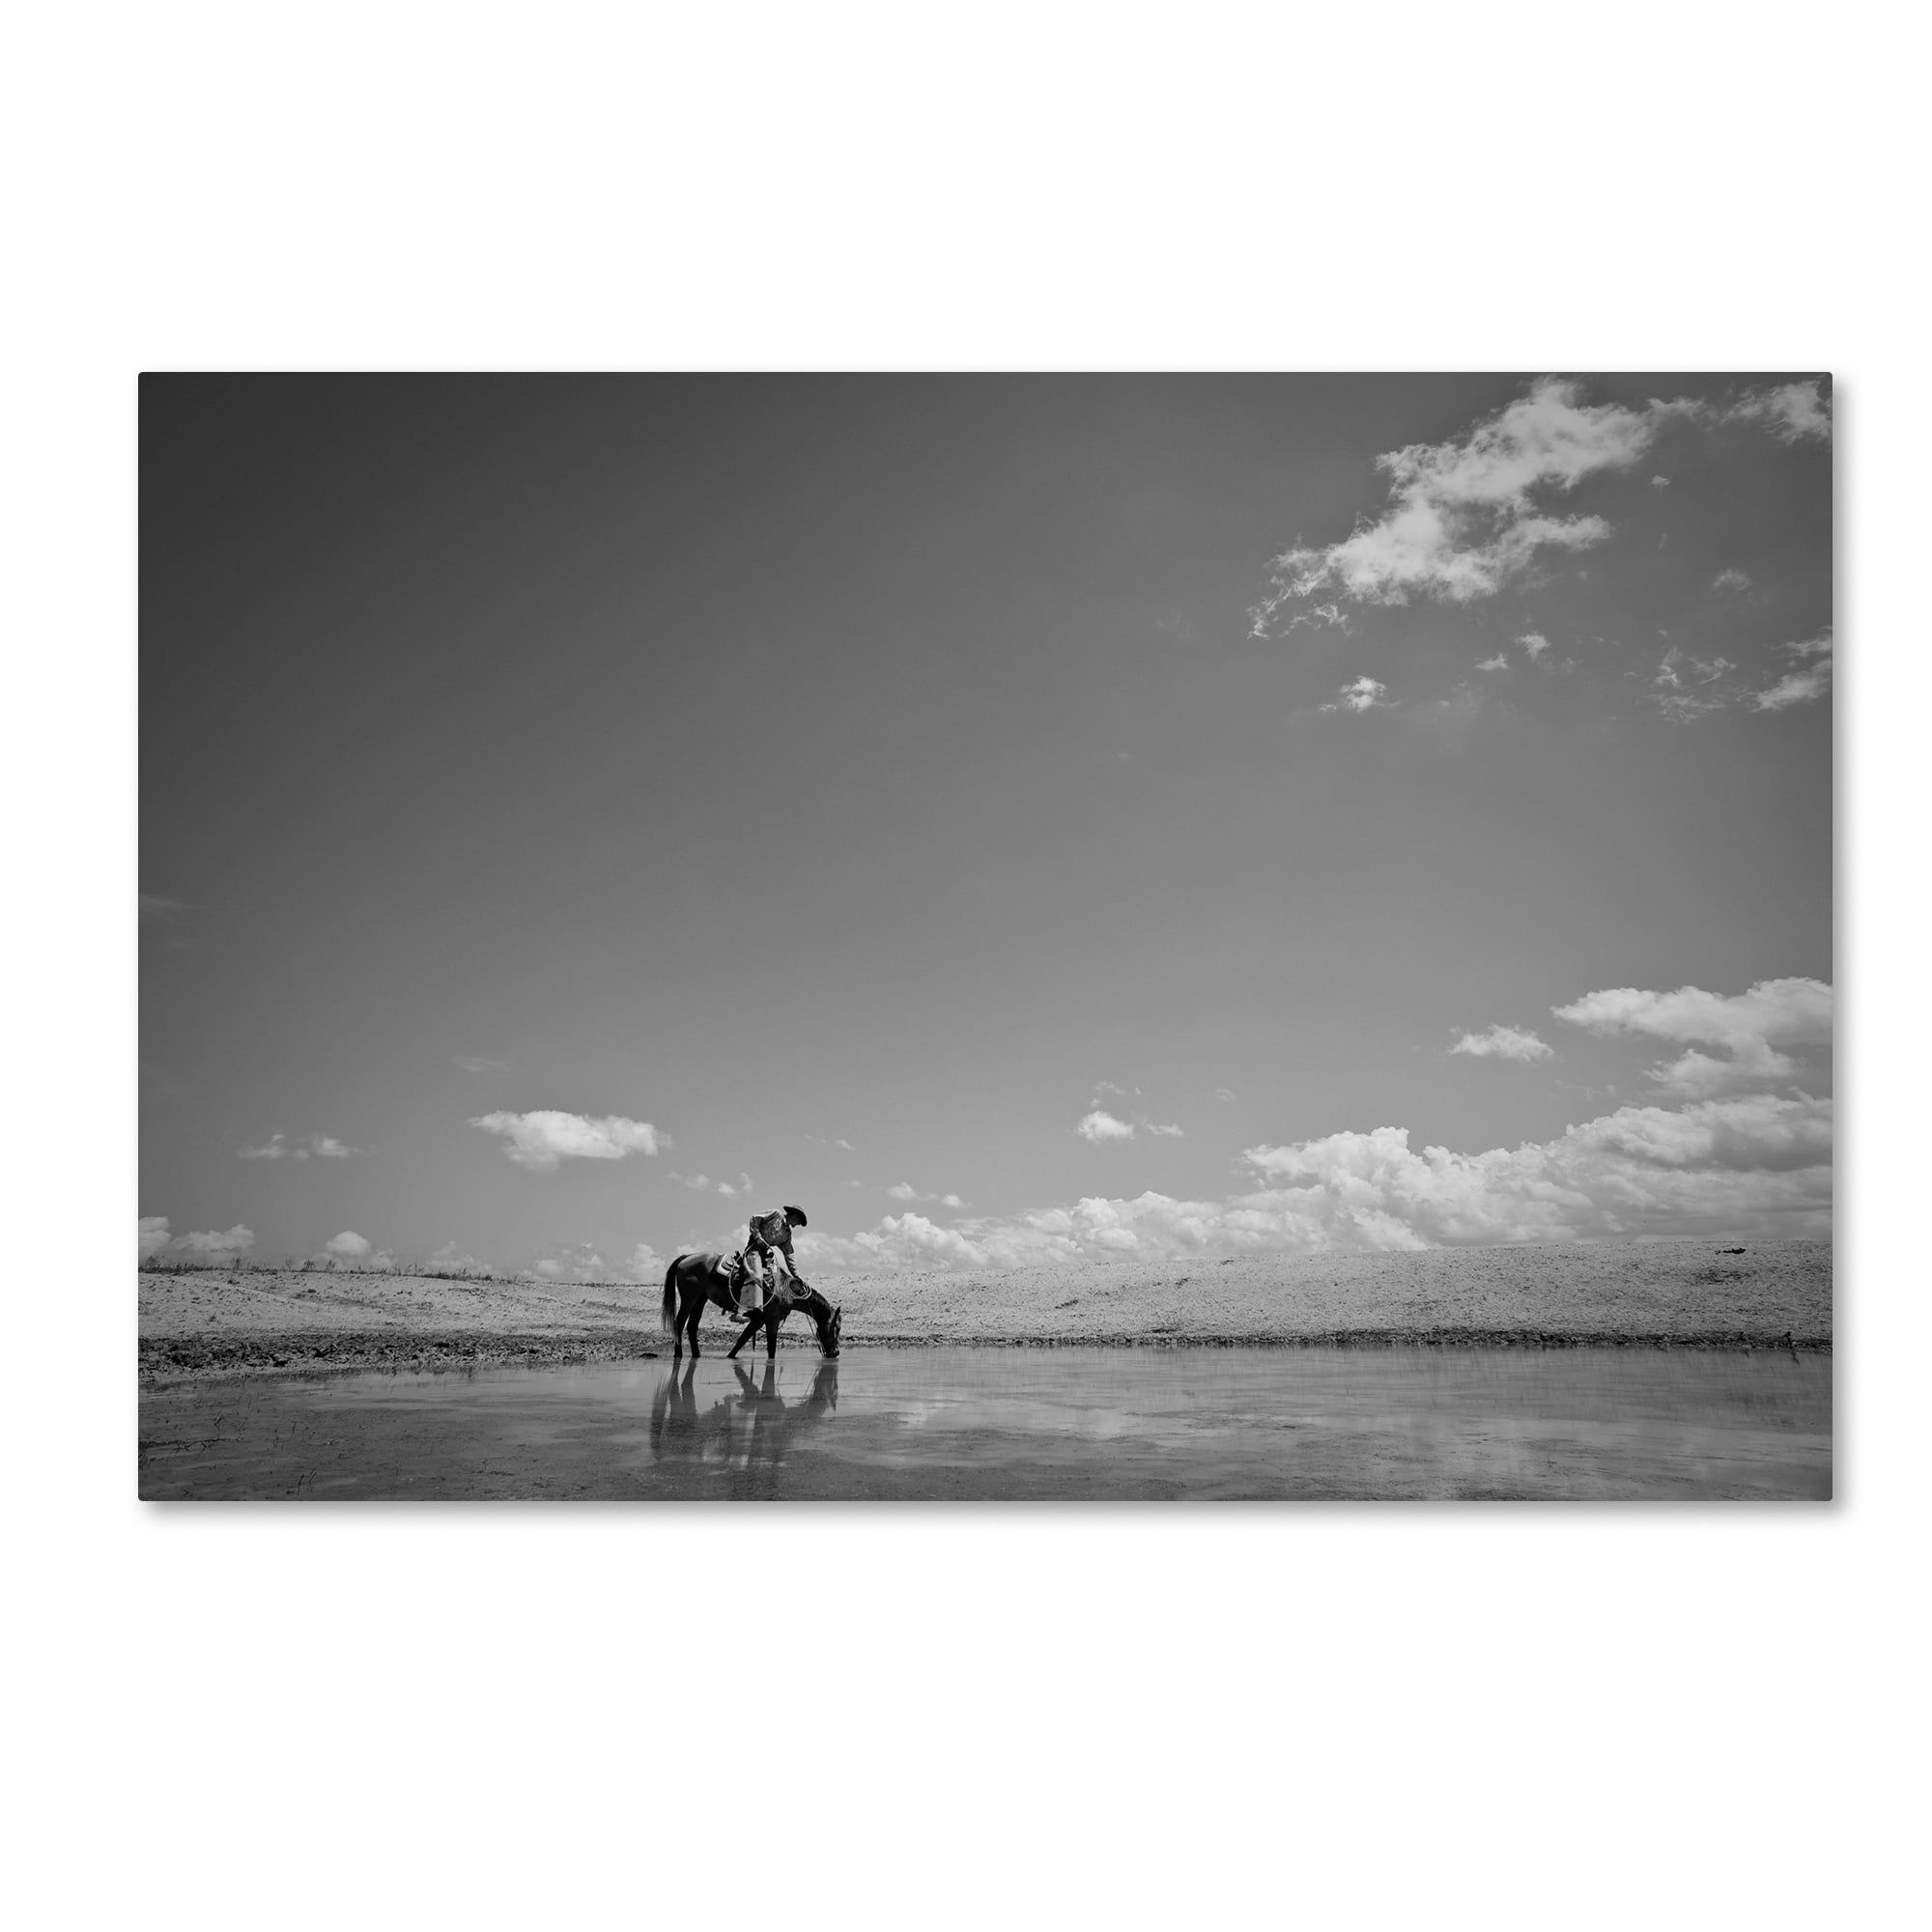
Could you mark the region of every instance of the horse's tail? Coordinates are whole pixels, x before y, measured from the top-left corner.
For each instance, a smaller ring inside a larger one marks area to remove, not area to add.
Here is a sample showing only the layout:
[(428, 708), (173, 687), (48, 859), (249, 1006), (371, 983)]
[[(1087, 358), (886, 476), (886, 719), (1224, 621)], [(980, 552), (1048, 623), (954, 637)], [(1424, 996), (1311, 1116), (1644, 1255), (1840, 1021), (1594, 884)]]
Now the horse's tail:
[(668, 1335), (674, 1335), (677, 1297), (676, 1287), (677, 1270), (687, 1257), (680, 1255), (671, 1262), (667, 1271), (661, 1308), (662, 1331)]

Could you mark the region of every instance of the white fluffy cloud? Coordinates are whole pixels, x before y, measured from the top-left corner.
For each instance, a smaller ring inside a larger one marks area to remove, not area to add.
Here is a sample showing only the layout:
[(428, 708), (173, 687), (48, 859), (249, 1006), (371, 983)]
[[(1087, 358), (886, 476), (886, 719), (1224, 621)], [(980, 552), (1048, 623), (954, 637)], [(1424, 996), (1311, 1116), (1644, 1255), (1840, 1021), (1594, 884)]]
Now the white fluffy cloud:
[(1780, 1044), (1820, 1044), (1832, 1039), (1834, 998), (1830, 984), (1804, 977), (1757, 981), (1744, 994), (1727, 996), (1687, 985), (1669, 993), (1624, 987), (1595, 991), (1569, 1005), (1551, 1009), (1558, 1018), (1600, 1034), (1639, 1033), (1668, 1039), (1736, 1047), (1750, 1040)]
[[(1630, 987), (1603, 989), (1553, 1010), (1555, 1017), (1600, 1035), (1641, 1035), (1684, 1044), (1689, 1050), (1675, 1060), (1650, 1067), (1649, 1077), (1669, 1095), (1690, 1099), (1707, 1098), (1720, 1093), (1779, 1086), (1799, 1072), (1798, 1064), (1779, 1048), (1827, 1046), (1832, 1039), (1834, 1003), (1831, 985), (1808, 978), (1786, 978), (1756, 982), (1744, 994), (1726, 996), (1688, 985), (1667, 993)], [(1722, 1059), (1696, 1050), (1700, 1045), (1723, 1048)]]
[(817, 1266), (921, 1265), (940, 1264), (980, 1267), (996, 1264), (995, 1255), (955, 1230), (942, 1227), (914, 1211), (884, 1218), (875, 1229), (845, 1238), (801, 1231), (794, 1242), (803, 1267), (809, 1272)]
[(225, 1231), (189, 1232), (177, 1237), (171, 1236), (168, 1216), (145, 1216), (139, 1218), (137, 1259), (142, 1262), (164, 1259), (220, 1264), (233, 1262), (252, 1249), (257, 1237), (249, 1228), (240, 1223)]
[(1339, 689), (1336, 701), (1322, 704), (1320, 709), (1324, 712), (1334, 712), (1345, 709), (1359, 714), (1376, 707), (1389, 708), (1383, 703), (1389, 687), (1364, 674)]
[(1773, 386), (1749, 393), (1723, 412), (1723, 420), (1759, 423), (1780, 440), (1787, 442), (1828, 440), (1832, 432), (1832, 410), (1822, 384), (1814, 381)]
[(1593, 475), (1629, 470), (1673, 419), (1699, 423), (1756, 422), (1788, 442), (1830, 435), (1830, 410), (1818, 384), (1799, 384), (1751, 392), (1725, 408), (1682, 399), (1650, 402), (1640, 408), (1586, 404), (1576, 382), (1547, 378), (1457, 439), (1436, 444), (1412, 444), (1377, 458), (1388, 482), (1388, 503), (1379, 518), (1362, 520), (1347, 539), (1324, 546), (1292, 548), (1271, 560), (1268, 591), (1250, 613), (1253, 636), (1284, 634), (1297, 619), (1275, 628), (1285, 609), (1321, 593), (1367, 604), (1403, 604), (1415, 594), (1459, 603), (1493, 595), (1548, 551), (1577, 552), (1606, 540), (1611, 527), (1600, 515), (1551, 515), (1551, 502)]
[(1491, 658), (1478, 662), (1475, 668), (1482, 671), (1500, 671), (1508, 668), (1508, 661), (1506, 656), (1500, 651)]
[(451, 1272), (486, 1272), (484, 1264), (477, 1258), (462, 1249), (453, 1238), (433, 1252), (428, 1258), (430, 1266), (438, 1270)]
[(373, 1245), (367, 1238), (353, 1231), (344, 1231), (325, 1243), (325, 1253), (330, 1258), (346, 1261), (358, 1261), (370, 1255)]
[(221, 1263), (233, 1261), (252, 1249), (256, 1238), (252, 1231), (244, 1225), (238, 1224), (225, 1231), (193, 1232), (183, 1235), (170, 1244), (169, 1252), (183, 1259), (196, 1259)]
[(1405, 1128), (1386, 1127), (1245, 1151), (1260, 1187), (1221, 1202), (1179, 1199), (1150, 1191), (1132, 1199), (1085, 1198), (1073, 1205), (1008, 1218), (979, 1218), (946, 1230), (911, 1212), (851, 1237), (811, 1236), (808, 1264), (851, 1268), (1004, 1267), (1113, 1260), (1179, 1261), (1205, 1256), (1421, 1248), (1443, 1245), (1711, 1234), (1817, 1236), (1831, 1230), (1833, 1108), (1829, 1100), (1758, 1094), (1693, 1103), (1681, 1109), (1631, 1106), (1573, 1127), (1552, 1141), (1467, 1155), (1435, 1146), (1413, 1151)]
[(1483, 1034), (1466, 1033), (1449, 1049), (1450, 1053), (1485, 1058), (1493, 1057), (1515, 1062), (1530, 1063), (1551, 1058), (1554, 1050), (1532, 1032), (1497, 1024), (1491, 1025)]
[(638, 1151), (653, 1157), (669, 1140), (651, 1124), (622, 1117), (590, 1118), (554, 1110), (538, 1110), (523, 1113), (499, 1111), (471, 1119), (469, 1124), (504, 1137), (506, 1156), (513, 1162), (535, 1172), (552, 1172), (566, 1158), (616, 1160)]
[(1328, 1238), (1374, 1246), (1696, 1233), (1720, 1229), (1819, 1233), (1828, 1229), (1831, 1204), (1832, 1102), (1758, 1094), (1694, 1103), (1685, 1108), (1627, 1107), (1571, 1129), (1551, 1142), (1464, 1156), (1438, 1147), (1412, 1152), (1404, 1129), (1387, 1128), (1286, 1147), (1250, 1149), (1246, 1156), (1266, 1179), (1286, 1184), (1269, 1200), (1284, 1231), (1305, 1223)]
[(1416, 593), (1460, 603), (1492, 594), (1546, 549), (1577, 550), (1604, 541), (1610, 529), (1601, 517), (1551, 517), (1537, 506), (1538, 491), (1567, 492), (1592, 473), (1635, 463), (1655, 435), (1648, 412), (1582, 404), (1577, 384), (1546, 378), (1456, 441), (1406, 446), (1378, 457), (1378, 467), (1389, 480), (1389, 505), (1379, 520), (1362, 522), (1348, 538), (1328, 546), (1293, 548), (1272, 560), (1269, 592), (1250, 614), (1254, 633), (1264, 636), (1281, 607), (1328, 589), (1366, 603), (1401, 604)]
[(685, 1175), (673, 1170), (668, 1175), (668, 1179), (696, 1191), (713, 1191), (727, 1199), (737, 1199), (749, 1195), (753, 1190), (752, 1178), (742, 1172), (736, 1183), (721, 1179), (715, 1179), (705, 1174)]
[[(1776, 685), (1752, 694), (1750, 701), (1760, 711), (1785, 709), (1797, 704), (1811, 702), (1823, 696), (1830, 688), (1833, 662), (1833, 639), (1829, 631), (1813, 639), (1784, 646), (1787, 655), (1799, 660), (1798, 668), (1786, 673)], [(1815, 663), (1804, 662), (1815, 657)]]
[(1120, 1119), (1103, 1109), (1095, 1108), (1087, 1114), (1078, 1123), (1076, 1131), (1081, 1137), (1094, 1144), (1110, 1141), (1130, 1139), (1134, 1137), (1136, 1130), (1132, 1124)]
[(668, 1264), (648, 1242), (639, 1241), (627, 1257), (616, 1260), (607, 1259), (596, 1246), (588, 1243), (559, 1243), (541, 1255), (523, 1275), (547, 1283), (567, 1283), (578, 1286), (660, 1286)]

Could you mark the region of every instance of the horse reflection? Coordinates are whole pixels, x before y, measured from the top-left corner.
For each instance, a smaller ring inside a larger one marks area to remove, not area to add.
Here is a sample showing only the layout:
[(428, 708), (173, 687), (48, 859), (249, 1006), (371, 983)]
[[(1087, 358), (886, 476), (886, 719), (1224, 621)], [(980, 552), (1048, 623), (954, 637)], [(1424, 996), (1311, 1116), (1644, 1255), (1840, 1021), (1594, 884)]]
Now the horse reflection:
[(671, 1365), (653, 1394), (648, 1435), (654, 1459), (715, 1464), (735, 1474), (776, 1471), (801, 1432), (814, 1428), (837, 1408), (838, 1359), (821, 1358), (807, 1395), (789, 1403), (779, 1392), (777, 1363), (768, 1360), (758, 1380), (736, 1363), (731, 1364), (738, 1390), (702, 1405), (695, 1386), (698, 1364)]

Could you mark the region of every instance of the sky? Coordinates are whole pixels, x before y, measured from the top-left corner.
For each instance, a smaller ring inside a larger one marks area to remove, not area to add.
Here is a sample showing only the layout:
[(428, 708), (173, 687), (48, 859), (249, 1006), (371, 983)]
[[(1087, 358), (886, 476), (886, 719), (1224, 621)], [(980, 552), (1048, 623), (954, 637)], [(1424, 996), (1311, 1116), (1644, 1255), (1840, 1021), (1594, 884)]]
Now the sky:
[(1831, 1208), (1833, 519), (1830, 380), (1794, 372), (1721, 376), (144, 378), (141, 398), (141, 1250), (163, 1258), (468, 1266), (644, 1280), (683, 1248), (737, 1243), (748, 1212), (799, 1203), (808, 1273), (1509, 1240), (1829, 1233)]

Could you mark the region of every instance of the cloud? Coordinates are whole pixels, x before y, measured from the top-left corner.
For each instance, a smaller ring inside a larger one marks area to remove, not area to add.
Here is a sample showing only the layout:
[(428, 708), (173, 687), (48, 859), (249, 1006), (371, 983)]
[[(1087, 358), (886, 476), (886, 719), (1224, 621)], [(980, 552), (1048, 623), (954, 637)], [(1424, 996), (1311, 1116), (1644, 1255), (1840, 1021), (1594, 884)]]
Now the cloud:
[(1759, 711), (1779, 710), (1813, 701), (1824, 696), (1830, 685), (1830, 664), (1804, 671), (1788, 673), (1775, 685), (1752, 695), (1751, 703)]
[(1495, 656), (1477, 663), (1475, 667), (1479, 671), (1499, 671), (1508, 669), (1508, 658), (1500, 650)]
[(154, 924), (170, 923), (180, 919), (185, 910), (185, 902), (157, 895), (140, 894), (138, 897), (138, 915), (140, 923)]
[(889, 1197), (903, 1203), (936, 1203), (954, 1209), (960, 1208), (964, 1205), (959, 1195), (955, 1193), (920, 1192), (907, 1183), (901, 1182), (889, 1187), (885, 1190)]
[(365, 1237), (352, 1231), (344, 1231), (325, 1243), (325, 1253), (333, 1259), (347, 1261), (362, 1259), (371, 1253), (373, 1244)]
[(856, 1151), (856, 1150), (848, 1140), (839, 1137), (832, 1143), (835, 1147), (847, 1151)]
[[(1775, 685), (1751, 695), (1750, 703), (1759, 711), (1779, 710), (1819, 699), (1829, 691), (1833, 674), (1834, 644), (1832, 633), (1826, 632), (1810, 639), (1784, 646), (1786, 654), (1799, 660), (1799, 668), (1787, 673)], [(1818, 663), (1806, 666), (1803, 660), (1816, 656)]]
[(1107, 1141), (1130, 1139), (1135, 1135), (1135, 1126), (1101, 1109), (1095, 1108), (1083, 1118), (1075, 1129), (1081, 1137), (1095, 1144)]
[(1649, 480), (1651, 488), (1660, 490), (1669, 488), (1671, 479), (1667, 476), (1662, 474), (1653, 474)]
[(1493, 1057), (1520, 1063), (1532, 1063), (1553, 1057), (1553, 1050), (1533, 1032), (1493, 1024), (1482, 1034), (1466, 1033), (1449, 1049), (1451, 1053), (1482, 1058)]
[(429, 1265), (434, 1269), (449, 1272), (488, 1272), (484, 1265), (477, 1258), (461, 1249), (458, 1243), (452, 1238), (434, 1251), (428, 1258)]
[(1319, 707), (1322, 712), (1334, 712), (1345, 708), (1359, 715), (1381, 704), (1387, 694), (1387, 686), (1366, 675), (1362, 675), (1350, 683), (1340, 688), (1337, 702), (1325, 703)]
[(1713, 588), (1722, 590), (1748, 591), (1752, 585), (1752, 580), (1747, 573), (1736, 568), (1725, 568), (1713, 579)]
[(552, 1172), (566, 1158), (618, 1160), (638, 1151), (653, 1157), (669, 1140), (651, 1124), (617, 1116), (590, 1118), (554, 1110), (537, 1110), (524, 1113), (498, 1111), (469, 1120), (469, 1124), (504, 1137), (506, 1158), (534, 1172)]
[[(1784, 1085), (1800, 1071), (1796, 1062), (1777, 1048), (1830, 1045), (1833, 1035), (1834, 1001), (1831, 985), (1813, 979), (1790, 978), (1755, 982), (1745, 994), (1726, 996), (1687, 985), (1667, 994), (1631, 987), (1603, 989), (1553, 1010), (1555, 1017), (1600, 1035), (1643, 1035), (1687, 1045), (1690, 1049), (1677, 1059), (1649, 1067), (1647, 1076), (1670, 1097), (1698, 1099), (1723, 1093)], [(1703, 1044), (1723, 1048), (1723, 1060), (1695, 1050)]]
[(1534, 662), (1550, 647), (1547, 637), (1537, 632), (1529, 632), (1517, 637), (1516, 641)]
[(253, 1248), (257, 1236), (248, 1227), (240, 1223), (228, 1230), (186, 1233), (178, 1237), (171, 1237), (169, 1217), (163, 1216), (139, 1217), (137, 1258), (141, 1262), (165, 1258), (212, 1263), (217, 1264), (231, 1263)]
[(1214, 1092), (1214, 1097), (1218, 1100), (1228, 1104), (1236, 1100), (1237, 1096), (1234, 1091), (1225, 1087), (1219, 1087)]
[(738, 1198), (753, 1192), (753, 1181), (749, 1175), (741, 1174), (737, 1184), (722, 1179), (714, 1180), (703, 1173), (687, 1176), (672, 1170), (667, 1178), (696, 1191), (714, 1191), (724, 1198)]
[(1246, 1157), (1269, 1179), (1286, 1183), (1269, 1202), (1284, 1234), (1301, 1230), (1304, 1238), (1371, 1247), (1698, 1233), (1732, 1229), (1816, 1234), (1829, 1231), (1832, 1191), (1832, 1102), (1760, 1095), (1700, 1102), (1680, 1110), (1627, 1106), (1545, 1143), (1465, 1156), (1435, 1146), (1413, 1153), (1404, 1128), (1340, 1134), (1292, 1147), (1248, 1149)]
[(1831, 404), (1821, 382), (1815, 380), (1772, 386), (1749, 393), (1722, 412), (1724, 421), (1762, 424), (1780, 440), (1788, 443), (1810, 440), (1830, 440), (1833, 422)]
[(1733, 694), (1726, 681), (1738, 667), (1721, 656), (1701, 660), (1673, 646), (1661, 661), (1653, 681), (1652, 699), (1670, 722), (1685, 724), (1729, 704)]
[(1646, 453), (1668, 423), (1687, 420), (1710, 428), (1725, 422), (1760, 422), (1786, 442), (1830, 434), (1829, 409), (1816, 383), (1790, 384), (1748, 393), (1724, 409), (1689, 399), (1652, 400), (1640, 408), (1585, 404), (1578, 382), (1547, 377), (1459, 437), (1437, 444), (1413, 444), (1378, 456), (1377, 466), (1387, 479), (1387, 504), (1379, 518), (1363, 518), (1348, 538), (1326, 546), (1295, 546), (1270, 560), (1267, 591), (1250, 612), (1251, 636), (1286, 635), (1302, 616), (1274, 628), (1286, 608), (1321, 593), (1365, 604), (1404, 604), (1414, 594), (1459, 604), (1492, 595), (1527, 571), (1545, 552), (1573, 553), (1603, 543), (1612, 531), (1598, 515), (1552, 515), (1549, 504), (1592, 476), (1627, 471)]
[(1681, 1109), (1632, 1105), (1567, 1130), (1550, 1141), (1465, 1155), (1440, 1147), (1411, 1150), (1407, 1129), (1391, 1126), (1244, 1151), (1260, 1186), (1223, 1201), (1185, 1200), (1150, 1191), (1130, 1200), (1094, 1197), (1015, 1217), (972, 1219), (947, 1230), (909, 1212), (851, 1237), (813, 1236), (810, 1263), (841, 1268), (1007, 1267), (1129, 1260), (1162, 1263), (1210, 1256), (1409, 1249), (1445, 1245), (1709, 1234), (1817, 1236), (1831, 1230), (1833, 1122), (1830, 1100), (1760, 1094), (1699, 1102)]
[[(1352, 628), (1350, 618), (1337, 602), (1331, 602), (1315, 606), (1292, 618), (1284, 628), (1283, 636), (1303, 624), (1313, 627), (1317, 625), (1338, 628), (1347, 635)], [(1251, 611), (1251, 636), (1266, 636), (1265, 628)]]
[(1148, 1131), (1152, 1135), (1159, 1137), (1184, 1137), (1184, 1130), (1180, 1125), (1174, 1123), (1166, 1123), (1147, 1122)]
[(237, 1225), (225, 1231), (214, 1231), (185, 1234), (170, 1244), (170, 1252), (185, 1259), (198, 1259), (220, 1263), (231, 1262), (253, 1248), (256, 1238), (252, 1231), (243, 1224)]
[(1818, 699), (1831, 689), (1833, 641), (1829, 630), (1810, 639), (1782, 646), (1786, 655), (1799, 660), (1798, 666), (1770, 687), (1751, 692), (1744, 691), (1738, 665), (1719, 655), (1703, 660), (1673, 646), (1662, 660), (1652, 682), (1651, 698), (1671, 722), (1684, 723), (1746, 700), (1758, 712), (1778, 710)]
[(1757, 1039), (1779, 1044), (1821, 1044), (1831, 1040), (1833, 1018), (1833, 992), (1830, 984), (1807, 977), (1758, 980), (1744, 994), (1727, 996), (1686, 985), (1668, 994), (1631, 987), (1602, 989), (1552, 1010), (1555, 1017), (1599, 1034), (1640, 1033), (1667, 1039), (1735, 1046)]
[(639, 1242), (622, 1263), (609, 1261), (590, 1243), (560, 1243), (535, 1261), (525, 1275), (541, 1281), (588, 1286), (661, 1282), (666, 1264), (648, 1243)]
[(271, 1160), (290, 1159), (300, 1161), (309, 1158), (311, 1154), (323, 1158), (348, 1158), (362, 1151), (345, 1144), (335, 1137), (325, 1134), (311, 1135), (305, 1144), (288, 1142), (284, 1134), (278, 1131), (260, 1147), (244, 1147), (237, 1151), (240, 1158)]
[(1648, 1077), (1668, 1098), (1706, 1099), (1724, 1094), (1778, 1087), (1789, 1083), (1799, 1071), (1797, 1063), (1761, 1039), (1740, 1043), (1725, 1059), (1710, 1056), (1693, 1047), (1675, 1060), (1647, 1068)]
[(1582, 404), (1577, 383), (1546, 378), (1458, 440), (1436, 444), (1413, 444), (1379, 456), (1376, 465), (1388, 479), (1388, 507), (1378, 520), (1361, 522), (1348, 539), (1323, 547), (1296, 547), (1272, 559), (1269, 592), (1250, 615), (1262, 635), (1282, 606), (1330, 589), (1358, 602), (1401, 605), (1414, 593), (1460, 603), (1493, 594), (1547, 549), (1576, 551), (1604, 541), (1610, 528), (1599, 516), (1553, 518), (1537, 506), (1538, 491), (1567, 492), (1589, 475), (1630, 467), (1646, 449), (1657, 428), (1648, 412)]
[(875, 1229), (846, 1238), (801, 1231), (794, 1243), (802, 1264), (806, 1268), (943, 1264), (957, 1266), (981, 1267), (995, 1264), (995, 1255), (956, 1230), (941, 1227), (921, 1214), (912, 1212), (884, 1218)]
[(507, 1064), (483, 1056), (460, 1056), (455, 1057), (454, 1064), (461, 1069), (473, 1074), (492, 1075), (507, 1074), (511, 1069)]

